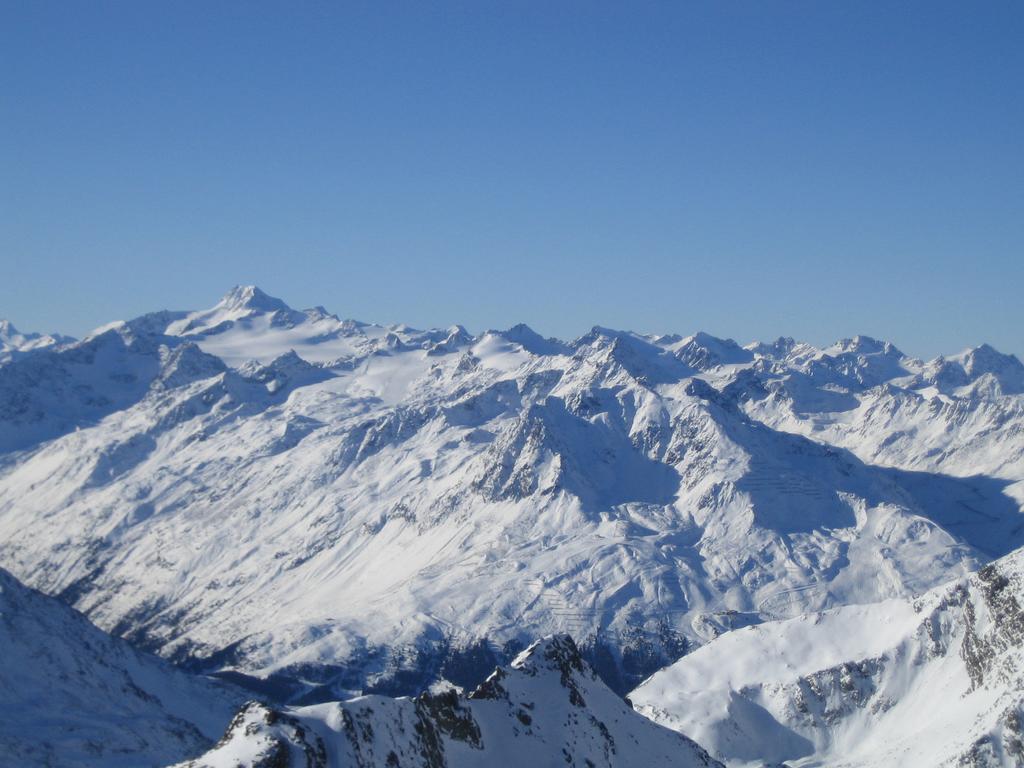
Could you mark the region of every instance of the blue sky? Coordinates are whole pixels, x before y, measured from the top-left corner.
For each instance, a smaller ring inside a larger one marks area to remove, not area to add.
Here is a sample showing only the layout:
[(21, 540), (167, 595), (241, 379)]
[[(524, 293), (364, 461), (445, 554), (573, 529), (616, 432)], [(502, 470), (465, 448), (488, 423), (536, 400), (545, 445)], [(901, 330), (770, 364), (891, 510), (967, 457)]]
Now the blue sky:
[(891, 339), (909, 353), (926, 356), (986, 341), (1006, 351), (1024, 354), (1024, 3), (1015, 2), (401, 3), (33, 2), (0, 4), (0, 313), (25, 329), (81, 333), (103, 322), (155, 309), (208, 307), (234, 283), (253, 283), (299, 307), (320, 304), (345, 317), (428, 326), (461, 322), (474, 331), (525, 321), (544, 333), (572, 338), (595, 324), (645, 331), (709, 332), (746, 341), (785, 334), (819, 343), (862, 332)]

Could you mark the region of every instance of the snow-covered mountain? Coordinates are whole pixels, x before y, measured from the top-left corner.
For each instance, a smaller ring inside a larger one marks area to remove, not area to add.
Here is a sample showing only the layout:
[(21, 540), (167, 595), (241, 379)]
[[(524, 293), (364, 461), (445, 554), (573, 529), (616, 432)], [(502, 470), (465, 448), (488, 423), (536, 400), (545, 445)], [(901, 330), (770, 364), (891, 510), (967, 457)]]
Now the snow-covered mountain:
[(9, 320), (0, 319), (0, 363), (6, 362), (19, 354), (57, 345), (71, 343), (76, 340), (71, 337), (55, 334), (23, 333), (14, 327)]
[(654, 720), (690, 735), (731, 766), (778, 761), (793, 766), (871, 767), (1018, 766), (1024, 762), (1024, 552), (1020, 549), (971, 575), (912, 600), (896, 599), (872, 605), (849, 606), (784, 621), (774, 621), (724, 635), (657, 674), (630, 695), (636, 707)]
[(572, 343), (543, 337), (524, 326), (472, 335), (460, 326), (428, 331), (342, 320), (320, 307), (299, 312), (249, 286), (233, 290), (209, 311), (156, 313), (99, 329), (81, 342), (35, 351), (0, 365), (0, 563), (28, 584), (68, 601), (108, 631), (197, 668), (264, 677), (293, 701), (332, 700), (370, 690), (416, 693), (435, 676), (502, 662), (537, 637), (568, 630), (615, 689), (624, 692), (685, 649), (735, 627), (807, 611), (919, 594), (1024, 545), (1024, 399), (1019, 386), (1020, 361), (985, 347), (926, 364), (905, 356), (889, 344), (860, 337), (820, 350), (785, 339), (746, 347), (709, 336), (646, 336), (597, 327)]
[(407, 698), (372, 696), (280, 711), (252, 701), (238, 713), (217, 747), (199, 758), (183, 763), (181, 768), (268, 768), (281, 765), (320, 768), (331, 766), (437, 768), (573, 766), (590, 768), (620, 766), (674, 766), (680, 768), (722, 766), (694, 742), (635, 713), (624, 700), (608, 689), (586, 665), (572, 639), (565, 635), (542, 639), (518, 656), (509, 667), (500, 667), (469, 696), (459, 695), (454, 689)]
[(184, 673), (162, 660), (135, 650), (123, 640), (111, 638), (63, 603), (21, 585), (11, 575), (0, 569), (0, 766), (86, 766), (100, 768), (159, 766), (184, 758), (212, 745), (241, 699), (240, 693), (224, 684)]
[(941, 357), (926, 364), (906, 356), (891, 345), (860, 336), (821, 351), (780, 339), (751, 369), (731, 383), (731, 389), (750, 416), (773, 427), (802, 434), (851, 450), (867, 463), (961, 476), (980, 474), (1006, 479), (1012, 484), (1006, 491), (1019, 502), (1024, 498), (1021, 482), (1024, 465), (1020, 432), (1024, 386), (1024, 365), (1013, 355), (1002, 355), (986, 345), (946, 358)]

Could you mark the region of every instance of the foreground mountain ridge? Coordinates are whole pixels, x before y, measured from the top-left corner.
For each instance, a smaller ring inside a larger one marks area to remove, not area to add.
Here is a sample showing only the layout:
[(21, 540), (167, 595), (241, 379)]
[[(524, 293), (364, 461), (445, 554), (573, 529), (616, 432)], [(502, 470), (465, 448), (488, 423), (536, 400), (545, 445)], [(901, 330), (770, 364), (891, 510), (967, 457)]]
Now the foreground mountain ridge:
[(178, 768), (267, 768), (280, 765), (326, 768), (332, 766), (431, 768), (467, 768), (499, 765), (511, 768), (562, 765), (584, 768), (632, 766), (722, 767), (694, 742), (633, 712), (629, 705), (605, 687), (582, 658), (572, 638), (565, 635), (541, 639), (520, 654), (508, 667), (499, 667), (473, 692), (465, 697), (452, 690), (399, 699), (376, 696), (280, 711), (252, 701), (239, 712), (216, 748)]
[(968, 766), (1016, 766), (1024, 764), (1024, 549), (989, 564), (975, 574), (929, 592), (915, 600), (893, 600), (867, 606), (849, 606), (779, 622), (770, 622), (723, 636), (657, 674), (630, 695), (639, 710), (656, 721), (693, 736), (731, 766), (777, 761), (796, 766), (824, 765), (849, 768)]
[(923, 364), (886, 343), (858, 336), (821, 351), (787, 339), (745, 347), (706, 335), (649, 337), (597, 327), (572, 343), (543, 338), (524, 326), (472, 336), (461, 326), (427, 331), (342, 320), (320, 308), (298, 311), (252, 287), (239, 287), (208, 311), (155, 313), (99, 329), (81, 342), (38, 349), (0, 366), (0, 563), (28, 583), (72, 603), (103, 628), (161, 654), (206, 669), (275, 677), (295, 700), (340, 698), (371, 689), (414, 692), (440, 673), (449, 648), (473, 645), (496, 663), (535, 637), (566, 630), (580, 638), (608, 681), (623, 692), (684, 650), (732, 628), (810, 610), (916, 594), (979, 567), (1023, 543), (1024, 403), (1020, 361), (985, 347)]

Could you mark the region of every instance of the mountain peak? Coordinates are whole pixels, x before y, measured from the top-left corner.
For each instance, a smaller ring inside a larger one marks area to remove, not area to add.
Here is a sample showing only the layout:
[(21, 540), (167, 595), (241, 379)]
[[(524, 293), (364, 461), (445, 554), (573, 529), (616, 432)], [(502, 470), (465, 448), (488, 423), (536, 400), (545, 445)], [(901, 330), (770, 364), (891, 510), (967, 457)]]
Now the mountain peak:
[(834, 345), (840, 353), (849, 352), (864, 354), (874, 354), (878, 353), (887, 354), (894, 354), (897, 356), (902, 356), (902, 352), (889, 342), (879, 340), (867, 335), (856, 335), (851, 338), (845, 338), (839, 341)]
[(304, 313), (293, 310), (282, 300), (267, 294), (254, 285), (236, 285), (224, 295), (216, 305), (209, 309), (187, 313), (170, 323), (165, 330), (166, 335), (208, 334), (220, 332), (230, 327), (237, 321), (264, 315), (270, 316), (272, 325), (279, 327), (289, 327), (309, 319)]
[(733, 339), (724, 339), (713, 335), (707, 332), (700, 330), (690, 336), (689, 340), (695, 343), (706, 345), (723, 345), (738, 346)]
[(24, 333), (20, 331), (7, 319), (0, 319), (0, 354), (3, 354), (5, 359), (9, 357), (12, 352), (25, 352), (51, 346), (68, 343), (75, 340), (70, 337), (59, 334)]
[(740, 346), (731, 338), (721, 339), (703, 331), (699, 331), (693, 335), (681, 340), (680, 344), (674, 348), (674, 355), (688, 365), (699, 370), (706, 370), (720, 365), (750, 363), (753, 359), (753, 352)]
[(777, 360), (785, 359), (788, 356), (800, 345), (793, 337), (780, 336), (772, 342), (754, 342), (743, 347), (758, 356), (766, 357)]
[(518, 655), (511, 665), (514, 669), (533, 671), (538, 667), (556, 669), (565, 675), (569, 675), (573, 672), (583, 672), (586, 668), (583, 658), (576, 644), (570, 635), (566, 633), (558, 633), (541, 638), (536, 641)]
[(983, 343), (979, 346), (968, 350), (964, 355), (964, 366), (968, 373), (972, 375), (988, 372), (1001, 372), (1007, 370), (1022, 370), (1024, 366), (1015, 355), (1002, 353), (987, 343)]
[(519, 323), (506, 330), (502, 331), (491, 331), (487, 332), (520, 346), (525, 350), (534, 354), (541, 355), (568, 354), (570, 350), (568, 346), (556, 339), (543, 337), (525, 323)]
[(443, 768), (463, 768), (474, 765), (503, 765), (512, 768), (563, 764), (596, 766), (629, 765), (721, 768), (721, 764), (689, 738), (653, 724), (597, 680), (583, 662), (572, 640), (563, 635), (541, 641), (519, 657), (543, 656), (536, 665), (500, 667), (468, 697), (451, 689), (438, 693), (423, 692), (415, 698), (366, 697), (281, 711), (250, 701), (233, 720), (219, 743), (206, 755), (177, 767), (213, 768), (224, 764), (248, 768), (275, 765), (395, 765)]
[(968, 350), (962, 357), (962, 367), (971, 381), (976, 380), (987, 375), (997, 381), (1002, 392), (1009, 394), (1014, 394), (1024, 392), (1024, 365), (1014, 354), (1004, 354), (987, 344), (983, 344), (978, 347)]
[(222, 297), (217, 306), (223, 309), (245, 309), (266, 312), (270, 312), (291, 309), (286, 303), (278, 298), (270, 296), (254, 285), (236, 285)]

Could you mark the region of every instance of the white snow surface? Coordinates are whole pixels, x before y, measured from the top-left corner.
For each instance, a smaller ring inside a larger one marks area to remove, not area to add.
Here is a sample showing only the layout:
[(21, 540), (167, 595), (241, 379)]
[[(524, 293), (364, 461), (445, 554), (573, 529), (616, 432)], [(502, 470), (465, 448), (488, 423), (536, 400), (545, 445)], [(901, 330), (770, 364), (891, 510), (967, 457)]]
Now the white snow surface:
[(0, 765), (124, 768), (165, 765), (213, 745), (231, 714), (244, 698), (229, 686), (182, 672), (159, 658), (136, 651), (124, 641), (109, 637), (72, 609), (49, 597), (23, 586), (8, 573), (0, 571)]
[(36, 350), (63, 344), (73, 343), (75, 339), (59, 334), (25, 333), (18, 330), (9, 320), (0, 319), (0, 363), (7, 362), (14, 358)]
[(1024, 552), (1020, 549), (973, 574), (914, 599), (891, 600), (872, 605), (850, 606), (782, 621), (774, 621), (725, 634), (652, 677), (629, 696), (639, 711), (696, 739), (728, 765), (763, 765), (766, 761), (798, 766), (935, 768), (939, 766), (1019, 766), (1024, 761)]
[(99, 626), (172, 658), (215, 656), (220, 666), (260, 675), (369, 658), (372, 650), (445, 637), (527, 640), (565, 630), (577, 637), (665, 620), (701, 643), (735, 626), (827, 608), (911, 596), (969, 572), (1024, 543), (1024, 378), (1020, 361), (985, 347), (925, 364), (884, 343), (858, 336), (822, 350), (788, 340), (744, 346), (709, 336), (647, 336), (597, 327), (572, 343), (543, 338), (525, 326), (473, 336), (460, 326), (426, 331), (341, 320), (321, 308), (298, 311), (250, 286), (234, 289), (210, 311), (157, 313), (103, 327), (81, 342), (41, 349), (0, 364), (0, 564), (31, 586), (69, 600)]
[(540, 768), (544, 766), (624, 766), (673, 766), (681, 768), (721, 766), (694, 742), (635, 713), (621, 698), (608, 689), (584, 663), (570, 637), (558, 636), (540, 640), (515, 659), (510, 667), (500, 667), (468, 698), (454, 692), (421, 695), (415, 699), (365, 696), (351, 700), (277, 711), (253, 702), (241, 710), (216, 748), (179, 768), (256, 768), (280, 765), (302, 765), (312, 768), (351, 766), (425, 768)]

